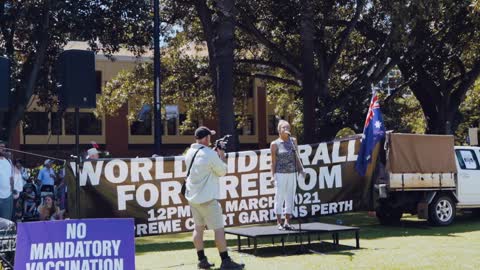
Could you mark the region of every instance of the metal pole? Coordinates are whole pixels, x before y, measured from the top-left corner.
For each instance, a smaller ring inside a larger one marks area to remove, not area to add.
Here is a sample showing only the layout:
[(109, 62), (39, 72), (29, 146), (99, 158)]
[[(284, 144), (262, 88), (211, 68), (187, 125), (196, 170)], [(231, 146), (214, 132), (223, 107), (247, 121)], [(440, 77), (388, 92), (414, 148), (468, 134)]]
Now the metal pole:
[[(22, 120), (23, 125), (22, 129), (23, 135), (23, 150), (27, 149), (26, 138), (26, 134), (25, 134), (27, 126), (26, 122), (24, 121), (26, 120)], [(23, 157), (24, 161), (23, 159), (24, 164), (23, 165), (27, 164), (26, 163), (26, 153), (24, 153)]]
[(160, 32), (159, 7), (159, 0), (153, 0), (154, 8), (154, 107), (154, 132), (155, 154), (160, 154), (160, 149), (162, 142), (161, 117), (161, 110), (160, 112), (161, 104), (161, 96), (160, 73), (160, 38), (159, 40)]
[(80, 218), (80, 185), (79, 181), (80, 165), (80, 160), (79, 139), (79, 107), (75, 107), (75, 111), (74, 115), (75, 121), (75, 140), (76, 166), (76, 172), (75, 177), (76, 181), (75, 196), (75, 206), (76, 218)]

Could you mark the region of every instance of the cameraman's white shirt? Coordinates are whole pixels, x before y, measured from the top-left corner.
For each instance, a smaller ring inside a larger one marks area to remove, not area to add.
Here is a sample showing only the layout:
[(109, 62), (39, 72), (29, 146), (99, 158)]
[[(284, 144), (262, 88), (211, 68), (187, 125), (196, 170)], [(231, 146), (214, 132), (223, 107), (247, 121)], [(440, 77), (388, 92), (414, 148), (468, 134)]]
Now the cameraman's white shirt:
[(10, 178), (12, 175), (12, 166), (10, 162), (10, 161), (5, 158), (0, 158), (0, 199), (5, 199), (11, 196), (12, 195)]
[(195, 204), (201, 204), (215, 199), (219, 199), (219, 177), (224, 176), (227, 171), (227, 164), (221, 160), (216, 152), (210, 148), (200, 144), (194, 143), (187, 152), (185, 160), (186, 160), (187, 170), (197, 150), (203, 146), (196, 156), (191, 168), (190, 174), (186, 183), (186, 192), (185, 196), (188, 201)]

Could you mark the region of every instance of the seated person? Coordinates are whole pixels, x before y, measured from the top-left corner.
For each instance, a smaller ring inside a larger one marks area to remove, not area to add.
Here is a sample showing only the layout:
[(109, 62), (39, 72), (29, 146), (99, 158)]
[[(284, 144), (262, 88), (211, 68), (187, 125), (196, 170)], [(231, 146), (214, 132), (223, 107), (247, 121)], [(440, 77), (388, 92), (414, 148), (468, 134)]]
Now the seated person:
[(33, 216), (35, 212), (36, 202), (36, 193), (32, 183), (27, 183), (24, 187), (24, 207), (23, 211), (25, 216), (29, 217)]
[(23, 200), (21, 197), (15, 201), (14, 212), (14, 216), (13, 221), (17, 222), (22, 221), (24, 214), (23, 204)]
[(43, 203), (40, 207), (39, 205), (38, 211), (40, 216), (40, 220), (62, 220), (63, 218), (64, 210), (60, 210), (55, 204), (53, 198), (53, 196), (49, 195), (45, 195)]

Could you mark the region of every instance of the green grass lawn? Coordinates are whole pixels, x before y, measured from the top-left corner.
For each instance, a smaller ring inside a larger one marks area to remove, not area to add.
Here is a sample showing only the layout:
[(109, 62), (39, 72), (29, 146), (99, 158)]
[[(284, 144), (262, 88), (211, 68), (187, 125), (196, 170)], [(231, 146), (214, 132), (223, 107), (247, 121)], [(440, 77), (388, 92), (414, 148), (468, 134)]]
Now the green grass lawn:
[[(459, 215), (453, 225), (446, 227), (430, 227), (426, 222), (410, 216), (403, 217), (401, 225), (394, 227), (388, 227), (379, 225), (375, 218), (368, 217), (366, 213), (355, 213), (321, 218), (319, 222), (333, 223), (340, 219), (344, 225), (360, 226), (360, 241), (361, 249), (354, 249), (355, 242), (353, 233), (340, 234), (340, 247), (336, 249), (331, 243), (330, 235), (322, 235), (321, 242), (314, 240), (309, 248), (314, 252), (309, 254), (297, 255), (298, 245), (293, 237), (289, 241), (286, 251), (286, 255), (282, 254), (281, 244), (277, 242), (273, 246), (270, 238), (259, 242), (258, 256), (253, 256), (245, 246), (246, 253), (236, 251), (236, 238), (229, 238), (230, 255), (236, 260), (246, 264), (246, 269), (259, 269), (263, 270), (286, 269), (296, 270), (305, 269), (433, 269), (480, 269), (480, 217), (471, 214)], [(197, 258), (191, 239), (191, 233), (182, 233), (140, 238), (136, 239), (136, 269), (150, 270), (157, 269), (196, 269)], [(206, 255), (219, 267), (220, 259), (214, 245), (212, 232), (206, 232)]]

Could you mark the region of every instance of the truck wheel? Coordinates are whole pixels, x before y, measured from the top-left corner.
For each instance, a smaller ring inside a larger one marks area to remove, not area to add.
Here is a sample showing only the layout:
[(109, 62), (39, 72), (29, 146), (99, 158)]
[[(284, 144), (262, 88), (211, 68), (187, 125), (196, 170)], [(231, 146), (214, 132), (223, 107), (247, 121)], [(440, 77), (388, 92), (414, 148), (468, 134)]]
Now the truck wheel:
[(376, 210), (376, 214), (377, 218), (382, 225), (394, 225), (399, 223), (403, 213), (401, 209), (383, 205), (380, 205)]
[(446, 226), (452, 223), (455, 218), (456, 212), (456, 208), (454, 203), (450, 196), (443, 195), (436, 198), (429, 206), (429, 218), (428, 220), (431, 225), (438, 226)]

